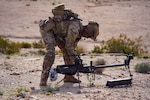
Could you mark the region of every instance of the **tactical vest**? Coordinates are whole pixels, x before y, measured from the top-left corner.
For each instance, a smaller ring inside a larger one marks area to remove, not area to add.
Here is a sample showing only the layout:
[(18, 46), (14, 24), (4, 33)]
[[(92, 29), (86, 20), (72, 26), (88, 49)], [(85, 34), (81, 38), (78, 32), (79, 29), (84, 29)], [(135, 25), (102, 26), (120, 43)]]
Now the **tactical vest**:
[[(55, 37), (59, 37), (63, 38), (67, 37), (68, 31), (69, 29), (68, 29), (70, 25), (70, 23), (71, 25), (73, 21), (63, 21), (61, 22), (55, 22), (55, 24), (54, 33)], [(81, 25), (80, 21), (76, 22), (78, 23), (77, 26), (79, 25), (81, 31), (82, 29), (82, 23)], [(74, 31), (74, 29), (72, 29), (70, 30)], [(80, 33), (81, 32), (77, 33), (80, 34)]]
[(67, 35), (68, 26), (65, 22), (61, 21), (62, 22), (55, 22), (54, 35), (57, 37), (66, 37)]

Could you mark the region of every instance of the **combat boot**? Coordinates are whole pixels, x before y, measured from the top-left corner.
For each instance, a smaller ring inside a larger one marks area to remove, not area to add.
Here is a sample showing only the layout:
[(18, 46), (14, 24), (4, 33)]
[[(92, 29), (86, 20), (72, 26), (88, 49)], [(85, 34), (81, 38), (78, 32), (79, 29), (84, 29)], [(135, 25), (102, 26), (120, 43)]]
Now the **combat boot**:
[(70, 75), (65, 75), (64, 80), (64, 82), (76, 83), (80, 83), (81, 81), (75, 78), (74, 76)]
[(42, 81), (41, 79), (40, 84), (40, 86), (47, 86), (47, 85), (46, 81)]
[[(47, 86), (47, 82), (49, 75), (49, 71), (51, 68), (51, 64), (52, 66), (53, 59), (50, 58), (55, 58), (53, 57), (52, 57), (47, 54), (48, 55), (44, 55), (46, 56), (44, 59), (43, 65), (42, 68), (43, 66), (41, 74), (40, 86)], [(49, 57), (50, 59), (51, 60), (47, 60)], [(46, 58), (47, 56), (48, 58)], [(51, 54), (51, 53), (50, 52), (50, 54)]]

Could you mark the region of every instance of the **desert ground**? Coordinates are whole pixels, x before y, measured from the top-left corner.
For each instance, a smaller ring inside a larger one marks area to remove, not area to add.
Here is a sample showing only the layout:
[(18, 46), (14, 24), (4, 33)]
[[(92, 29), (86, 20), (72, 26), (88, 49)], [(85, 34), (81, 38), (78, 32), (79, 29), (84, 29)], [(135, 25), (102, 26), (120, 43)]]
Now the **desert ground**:
[[(98, 22), (100, 26), (100, 33), (98, 37), (96, 42), (89, 39), (82, 39), (78, 44), (82, 46), (88, 51), (92, 50), (94, 45), (101, 45), (101, 40), (107, 40), (112, 37), (116, 37), (121, 34), (125, 34), (129, 37), (134, 39), (142, 35), (143, 46), (146, 46), (148, 51), (150, 51), (150, 47), (149, 43), (150, 37), (150, 29), (149, 31), (150, 23), (150, 0), (68, 0), (5, 0), (0, 0), (0, 37), (6, 37), (13, 41), (23, 41), (28, 42), (39, 41), (41, 38), (38, 25), (39, 20), (44, 19), (48, 19), (49, 16), (53, 16), (51, 11), (56, 5), (61, 3), (66, 5), (66, 9), (70, 9), (75, 12), (79, 14), (79, 18), (83, 19), (82, 23), (86, 25), (91, 20)], [(0, 89), (4, 91), (3, 95), (0, 98), (2, 100), (52, 100), (50, 99), (59, 100), (98, 100), (150, 100), (150, 95), (149, 97), (150, 89), (150, 74), (143, 74), (135, 72), (134, 67), (137, 63), (146, 62), (150, 63), (150, 59), (139, 59), (135, 57), (131, 62), (130, 66), (131, 68), (131, 72), (133, 75), (132, 86), (126, 86), (111, 88), (105, 86), (107, 81), (114, 78), (118, 78), (129, 77), (128, 73), (124, 67), (116, 68), (111, 68), (105, 69), (102, 75), (96, 74), (96, 79), (94, 82), (95, 86), (91, 87), (89, 85), (86, 74), (80, 74), (82, 83), (81, 84), (81, 89), (78, 88), (78, 84), (74, 84), (61, 82), (58, 86), (59, 90), (53, 92), (55, 93), (50, 94), (39, 87), (40, 76), (43, 60), (43, 56), (34, 55), (30, 55), (30, 52), (35, 52), (38, 50), (32, 49), (22, 49), (21, 54), (8, 57), (7, 55), (0, 54)], [(118, 56), (114, 54), (102, 54), (98, 56), (89, 55), (80, 57), (84, 59), (84, 63), (89, 64), (89, 61), (94, 60), (98, 58), (102, 58), (106, 60), (106, 64), (114, 64), (123, 63), (125, 56)], [(17, 97), (17, 88), (21, 87), (25, 87), (29, 89), (29, 92), (25, 93), (25, 98)], [(61, 55), (56, 55), (55, 61), (53, 67), (64, 63)], [(52, 82), (48, 81), (48, 84), (54, 85), (64, 77), (59, 74), (57, 82)], [(27, 53), (29, 53), (28, 56), (21, 56)]]

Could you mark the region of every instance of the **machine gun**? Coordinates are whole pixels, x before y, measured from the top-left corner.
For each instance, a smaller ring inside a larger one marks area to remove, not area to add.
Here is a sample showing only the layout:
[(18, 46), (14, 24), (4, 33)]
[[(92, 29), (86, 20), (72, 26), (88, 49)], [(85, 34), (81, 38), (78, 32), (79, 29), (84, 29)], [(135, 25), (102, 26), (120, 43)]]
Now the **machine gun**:
[[(75, 63), (74, 64), (62, 65), (57, 65), (57, 67), (53, 69), (50, 70), (50, 79), (51, 81), (55, 81), (57, 78), (57, 73), (68, 75), (75, 75), (77, 72), (78, 80), (80, 81), (80, 78), (79, 73), (93, 73), (95, 77), (95, 70), (98, 69), (102, 68), (117, 67), (124, 66), (128, 69), (129, 69), (130, 78), (115, 79), (107, 81), (107, 82), (106, 86), (111, 87), (122, 85), (131, 85), (132, 83), (132, 75), (130, 71), (130, 62), (133, 58), (133, 54), (128, 54), (127, 56), (126, 54), (126, 59), (125, 59), (123, 64), (106, 65), (93, 66), (93, 62), (91, 61), (90, 60), (90, 65), (88, 66), (84, 66), (84, 63), (83, 65), (82, 60), (79, 55), (76, 56), (79, 56), (75, 59)], [(80, 87), (80, 82), (79, 83), (79, 89)]]

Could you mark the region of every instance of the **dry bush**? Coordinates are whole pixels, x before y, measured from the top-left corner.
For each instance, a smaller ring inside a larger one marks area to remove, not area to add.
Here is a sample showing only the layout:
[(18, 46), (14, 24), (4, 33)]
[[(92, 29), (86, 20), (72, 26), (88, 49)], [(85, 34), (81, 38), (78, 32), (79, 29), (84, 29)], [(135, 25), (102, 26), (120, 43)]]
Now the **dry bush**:
[(85, 49), (81, 46), (77, 46), (76, 49), (76, 53), (78, 54), (85, 53)]
[(98, 46), (94, 46), (94, 50), (93, 48), (92, 53), (103, 53), (104, 52), (103, 49)]
[(31, 90), (29, 88), (25, 87), (20, 87), (18, 88), (17, 89), (17, 93), (20, 93), (22, 91), (29, 92)]
[(8, 39), (0, 37), (0, 53), (6, 54), (10, 54), (19, 53), (21, 48), (20, 47), (18, 43), (13, 42)]
[(33, 42), (32, 44), (33, 48), (45, 48), (45, 44), (44, 43), (42, 40), (37, 41), (39, 42)]
[(137, 56), (139, 58), (149, 59), (150, 58), (150, 54), (146, 53), (144, 53)]
[(129, 54), (134, 53), (134, 55), (138, 56), (138, 55), (143, 53), (147, 53), (147, 52), (146, 48), (143, 48), (142, 42), (142, 38), (141, 36), (137, 38), (133, 39), (127, 37), (126, 35), (120, 34), (121, 35), (117, 38), (112, 37), (112, 38), (106, 41), (103, 41), (103, 43), (101, 47), (95, 46), (93, 50), (91, 51), (94, 53), (101, 53), (105, 52), (110, 53), (125, 53)]
[(29, 43), (25, 42), (20, 42), (22, 43), (18, 43), (21, 49), (22, 48), (31, 48), (33, 46)]
[(1, 97), (4, 93), (4, 92), (0, 87), (0, 95)]
[(136, 72), (143, 73), (149, 73), (150, 71), (150, 64), (145, 62), (142, 63), (138, 64), (134, 67), (134, 68)]

